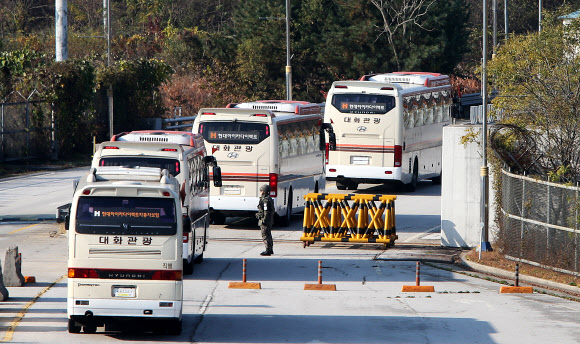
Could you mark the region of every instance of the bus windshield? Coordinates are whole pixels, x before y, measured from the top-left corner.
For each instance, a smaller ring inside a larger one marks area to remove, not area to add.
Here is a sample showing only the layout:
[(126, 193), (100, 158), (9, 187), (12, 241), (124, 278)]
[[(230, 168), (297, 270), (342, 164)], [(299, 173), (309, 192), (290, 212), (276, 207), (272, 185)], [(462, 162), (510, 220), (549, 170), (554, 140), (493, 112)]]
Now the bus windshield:
[(119, 157), (102, 157), (98, 165), (103, 166), (118, 166), (129, 167), (133, 168), (138, 166), (141, 167), (155, 167), (163, 169), (167, 169), (170, 175), (175, 176), (179, 175), (180, 171), (180, 162), (176, 159), (159, 158), (143, 157), (139, 157), (131, 156)]
[(202, 122), (200, 125), (200, 131), (206, 141), (210, 143), (235, 144), (257, 144), (261, 142), (265, 139), (270, 136), (270, 132), (268, 124), (260, 123), (233, 121), (229, 122), (214, 121), (216, 122)]
[(377, 94), (367, 94), (357, 93), (355, 94), (339, 93), (332, 96), (332, 103), (333, 107), (342, 113), (367, 114), (385, 114), (395, 107), (395, 97), (393, 96)]
[(137, 235), (175, 235), (177, 231), (174, 199), (166, 198), (122, 197), (92, 197), (88, 196), (79, 198), (76, 216), (76, 232), (83, 234)]

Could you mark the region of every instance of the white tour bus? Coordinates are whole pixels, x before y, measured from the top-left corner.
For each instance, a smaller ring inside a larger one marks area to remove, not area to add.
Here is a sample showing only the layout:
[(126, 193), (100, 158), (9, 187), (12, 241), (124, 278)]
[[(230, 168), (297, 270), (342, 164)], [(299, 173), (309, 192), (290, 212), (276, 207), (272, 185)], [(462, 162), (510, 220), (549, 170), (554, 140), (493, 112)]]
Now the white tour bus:
[(159, 168), (142, 168), (100, 167), (92, 170), (79, 185), (74, 194), (69, 220), (66, 225), (69, 231), (68, 278), (67, 313), (68, 317), (68, 331), (72, 333), (94, 333), (98, 327), (106, 326), (106, 330), (126, 330), (136, 323), (143, 329), (164, 329), (173, 334), (180, 334), (181, 328), (183, 287), (182, 276), (182, 215), (178, 181)]
[(435, 73), (404, 72), (363, 76), (359, 81), (335, 81), (328, 94), (325, 109), (325, 122), (332, 124), (336, 137), (336, 150), (330, 152), (326, 173), (327, 180), (336, 181), (338, 190), (356, 190), (359, 183), (377, 184), (386, 183), (405, 184), (410, 191), (414, 191), (418, 180), (423, 179), (430, 179), (435, 183), (441, 183), (442, 135), (443, 127), (450, 123), (450, 110), (452, 102), (450, 80), (448, 76)]
[(293, 212), (302, 211), (305, 205), (304, 194), (323, 191), (325, 187), (324, 167), (325, 163), (325, 129), (330, 131), (330, 126), (324, 124), (320, 106), (306, 102), (273, 100), (234, 104), (230, 104), (225, 108), (209, 108), (200, 110), (193, 124), (193, 132), (202, 134), (208, 151), (218, 160), (222, 171), (223, 187), (211, 189), (211, 217), (215, 224), (224, 224), (227, 216), (252, 216), (256, 213), (261, 185), (269, 184), (275, 204), (275, 217), (279, 225), (288, 226)]
[[(181, 197), (184, 225), (183, 247), (184, 273), (192, 275), (194, 268), (194, 263), (201, 263), (206, 246), (207, 232), (209, 225), (209, 176), (208, 165), (214, 165), (214, 174), (219, 176), (219, 169), (213, 157), (207, 156), (203, 138), (190, 132), (168, 131), (135, 131), (116, 135), (109, 141), (100, 144), (94, 155), (92, 163), (93, 168), (106, 166), (145, 167), (155, 167), (168, 170), (170, 175), (176, 178), (180, 185), (179, 193)], [(219, 186), (219, 178), (214, 178), (214, 185)]]

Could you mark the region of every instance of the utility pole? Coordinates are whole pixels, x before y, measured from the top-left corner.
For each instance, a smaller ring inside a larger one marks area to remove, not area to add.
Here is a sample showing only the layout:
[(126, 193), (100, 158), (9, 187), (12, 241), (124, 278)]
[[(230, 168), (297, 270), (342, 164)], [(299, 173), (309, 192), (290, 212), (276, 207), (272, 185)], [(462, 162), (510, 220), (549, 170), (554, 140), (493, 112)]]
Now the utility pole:
[(481, 220), (480, 224), (481, 228), (480, 255), (484, 251), (492, 251), (489, 241), (488, 214), (488, 186), (487, 145), (487, 78), (486, 74), (487, 58), (487, 30), (488, 26), (487, 19), (487, 0), (483, 0), (483, 51), (482, 74), (482, 96), (483, 110), (482, 137), (483, 163), (480, 171), (481, 177), (481, 212), (480, 216)]
[[(105, 35), (107, 39), (107, 66), (110, 67), (111, 65), (111, 38), (112, 32), (111, 27), (110, 4), (110, 0), (103, 0), (104, 14), (104, 25)], [(108, 104), (109, 120), (109, 138), (113, 137), (114, 133), (113, 120), (113, 91), (112, 84), (109, 84), (107, 91)]]
[(259, 17), (259, 19), (265, 20), (269, 20), (273, 19), (278, 20), (285, 20), (286, 24), (286, 65), (285, 69), (286, 73), (286, 100), (292, 100), (292, 71), (291, 62), (290, 39), (290, 0), (286, 0), (286, 14), (285, 18), (275, 17)]
[(499, 0), (493, 0), (493, 10), (492, 8), (493, 14), (493, 38), (492, 45), (493, 43), (492, 55), (492, 59), (495, 58), (497, 46), (497, 1)]
[(286, 56), (287, 54), (286, 63), (286, 96), (287, 100), (292, 100), (292, 69), (290, 59), (291, 61), (290, 50), (290, 0), (286, 0)]
[(67, 31), (68, 21), (67, 0), (55, 0), (55, 56), (57, 62), (61, 62), (67, 60), (68, 56), (68, 35)]
[(509, 33), (508, 26), (508, 5), (507, 0), (504, 0), (504, 19), (505, 35), (505, 39), (507, 42)]
[(543, 8), (542, 0), (539, 0), (539, 18), (538, 16), (539, 20), (539, 32), (541, 32), (542, 26), (542, 6)]

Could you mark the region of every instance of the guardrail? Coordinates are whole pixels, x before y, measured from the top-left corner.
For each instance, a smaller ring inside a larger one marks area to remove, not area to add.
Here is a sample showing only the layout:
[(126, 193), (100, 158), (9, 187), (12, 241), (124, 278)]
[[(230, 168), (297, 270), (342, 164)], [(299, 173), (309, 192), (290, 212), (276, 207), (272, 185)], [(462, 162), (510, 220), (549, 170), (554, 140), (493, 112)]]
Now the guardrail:
[(184, 124), (166, 125), (168, 124), (184, 122), (192, 122), (195, 120), (196, 116), (190, 116), (188, 117), (177, 117), (165, 119), (162, 120), (165, 129), (170, 129), (168, 130), (177, 129), (182, 129), (186, 128), (190, 130), (192, 129), (192, 127), (193, 123)]
[(303, 233), (300, 240), (304, 242), (305, 247), (316, 241), (331, 242), (383, 243), (387, 246), (392, 246), (398, 238), (396, 234), (395, 217), (395, 202), (396, 196), (384, 195), (354, 194), (331, 194), (311, 193), (304, 196), (306, 201), (303, 224)]

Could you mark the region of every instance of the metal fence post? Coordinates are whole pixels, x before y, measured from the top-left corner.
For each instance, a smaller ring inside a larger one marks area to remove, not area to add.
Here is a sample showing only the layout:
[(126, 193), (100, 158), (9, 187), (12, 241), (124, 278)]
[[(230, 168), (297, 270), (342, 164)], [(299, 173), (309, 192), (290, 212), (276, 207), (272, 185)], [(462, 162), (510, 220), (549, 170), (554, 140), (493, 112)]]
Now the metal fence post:
[[(522, 184), (522, 195), (521, 206), (522, 212), (521, 217), (525, 219), (525, 187), (526, 183), (524, 179), (520, 179)], [(520, 258), (523, 258), (523, 254), (524, 236), (524, 221), (520, 220), (520, 228), (521, 226), (520, 233)]]
[(53, 160), (57, 160), (58, 158), (58, 146), (56, 140), (56, 127), (54, 110), (52, 106), (51, 107), (51, 159)]
[(4, 110), (5, 106), (3, 101), (0, 105), (1, 109), (0, 128), (0, 161), (4, 161), (5, 140), (4, 137)]
[(29, 112), (30, 103), (28, 99), (26, 99), (25, 104), (25, 112), (26, 116), (25, 121), (25, 128), (26, 148), (25, 152), (26, 158), (29, 158), (30, 156), (30, 110)]
[(578, 246), (578, 237), (580, 233), (578, 233), (578, 221), (580, 221), (578, 217), (578, 209), (580, 206), (578, 196), (578, 188), (580, 188), (580, 182), (576, 182), (576, 200), (574, 210), (575, 208), (574, 225), (574, 268), (576, 272), (580, 272), (578, 270), (578, 258), (580, 258), (578, 254), (579, 249)]
[[(546, 203), (547, 215), (546, 222), (547, 224), (551, 224), (550, 219), (551, 221), (550, 214), (550, 207), (551, 193), (551, 189), (550, 185), (546, 184), (547, 192), (547, 198)], [(546, 249), (549, 253), (551, 247), (550, 240), (551, 229), (550, 228), (546, 226), (545, 228), (546, 232)]]

